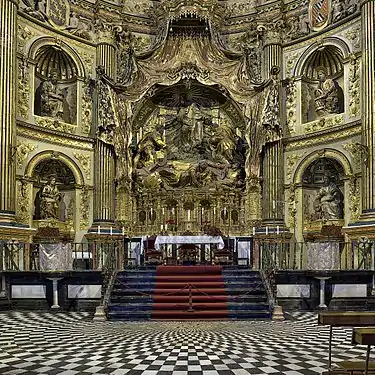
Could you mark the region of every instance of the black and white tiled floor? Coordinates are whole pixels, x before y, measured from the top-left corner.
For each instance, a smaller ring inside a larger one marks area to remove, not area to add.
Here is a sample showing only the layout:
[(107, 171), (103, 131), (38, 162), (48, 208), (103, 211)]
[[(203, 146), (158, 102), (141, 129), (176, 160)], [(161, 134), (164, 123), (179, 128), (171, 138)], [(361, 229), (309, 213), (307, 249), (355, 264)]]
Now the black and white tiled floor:
[[(317, 325), (317, 316), (311, 313), (289, 313), (290, 320), (283, 322), (262, 321), (174, 322), (95, 322), (85, 313), (61, 313), (56, 314), (33, 312), (9, 312), (0, 314), (0, 374), (23, 374), (74, 375), (79, 374), (180, 375), (191, 374), (222, 375), (233, 374), (237, 375), (258, 374), (312, 375), (319, 374), (327, 368), (328, 338), (328, 327)], [(335, 329), (333, 349), (333, 357), (335, 361), (351, 358), (365, 358), (365, 347), (351, 345), (351, 329)]]

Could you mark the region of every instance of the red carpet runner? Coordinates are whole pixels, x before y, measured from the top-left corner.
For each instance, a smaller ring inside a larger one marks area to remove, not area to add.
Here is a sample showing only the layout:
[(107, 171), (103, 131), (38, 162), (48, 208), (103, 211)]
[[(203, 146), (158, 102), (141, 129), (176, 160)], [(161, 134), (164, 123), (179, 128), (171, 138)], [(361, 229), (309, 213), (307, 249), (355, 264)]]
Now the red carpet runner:
[(179, 320), (202, 319), (207, 320), (228, 319), (227, 296), (223, 279), (221, 266), (157, 266), (155, 288), (153, 299), (152, 319)]

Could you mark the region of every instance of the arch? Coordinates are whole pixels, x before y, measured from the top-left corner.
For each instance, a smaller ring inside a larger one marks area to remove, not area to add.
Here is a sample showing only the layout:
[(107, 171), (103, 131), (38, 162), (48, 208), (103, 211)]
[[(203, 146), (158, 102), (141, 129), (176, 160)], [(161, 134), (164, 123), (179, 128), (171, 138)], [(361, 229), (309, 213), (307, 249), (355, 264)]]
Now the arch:
[(350, 49), (346, 42), (340, 38), (334, 37), (327, 37), (320, 41), (314, 43), (304, 51), (299, 59), (296, 64), (292, 72), (292, 76), (298, 77), (302, 75), (303, 68), (306, 62), (310, 55), (319, 49), (319, 48), (333, 46), (339, 49), (344, 59), (348, 58), (350, 53)]
[(353, 171), (348, 159), (343, 153), (337, 150), (333, 149), (326, 148), (324, 149), (315, 151), (305, 157), (299, 164), (296, 169), (291, 183), (295, 184), (302, 183), (302, 177), (304, 172), (309, 165), (313, 162), (323, 157), (333, 159), (339, 162), (343, 168), (346, 177), (352, 175)]
[(32, 60), (36, 59), (38, 51), (45, 46), (53, 46), (56, 48), (60, 48), (71, 57), (76, 65), (77, 69), (78, 78), (84, 79), (86, 77), (85, 70), (84, 66), (81, 59), (75, 50), (63, 41), (57, 39), (52, 37), (47, 36), (39, 38), (33, 42), (29, 48), (28, 54), (28, 58)]
[(79, 167), (71, 158), (66, 155), (62, 153), (51, 150), (47, 150), (39, 153), (32, 158), (29, 162), (26, 168), (25, 173), (25, 178), (31, 178), (36, 167), (40, 162), (46, 161), (50, 159), (56, 159), (66, 164), (71, 170), (74, 176), (77, 185), (84, 185), (84, 179), (82, 171)]
[[(221, 84), (205, 84), (195, 79), (192, 84), (203, 90), (212, 92), (218, 99), (217, 99), (220, 104), (221, 108), (234, 122), (239, 124), (239, 126), (245, 128), (246, 122), (242, 111), (239, 104)], [(137, 129), (137, 124), (145, 122), (152, 113), (155, 100), (164, 90), (166, 92), (174, 89), (175, 87), (184, 85), (182, 79), (169, 85), (165, 85), (155, 84), (147, 89), (142, 96), (136, 103), (135, 109), (133, 115), (133, 125)], [(225, 99), (225, 103), (221, 102)]]

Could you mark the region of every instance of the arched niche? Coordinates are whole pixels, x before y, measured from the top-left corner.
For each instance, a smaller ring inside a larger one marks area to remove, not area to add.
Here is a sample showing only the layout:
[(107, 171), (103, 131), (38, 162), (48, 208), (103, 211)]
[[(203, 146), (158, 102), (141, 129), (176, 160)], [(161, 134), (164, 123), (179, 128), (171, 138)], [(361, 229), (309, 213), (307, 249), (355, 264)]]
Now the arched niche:
[(337, 46), (328, 44), (318, 47), (314, 50), (304, 59), (304, 63), (300, 66), (301, 86), (301, 96), (302, 100), (301, 107), (302, 112), (301, 115), (302, 123), (311, 122), (323, 117), (339, 114), (344, 112), (344, 63), (343, 65), (344, 55), (341, 49)]
[(25, 176), (27, 180), (32, 182), (32, 193), (31, 198), (32, 214), (33, 220), (43, 220), (40, 210), (40, 193), (44, 186), (49, 183), (52, 176), (55, 178), (56, 188), (61, 195), (61, 199), (58, 204), (58, 214), (57, 220), (65, 223), (74, 228), (75, 219), (77, 204), (77, 191), (84, 183), (83, 175), (79, 168), (74, 161), (67, 156), (61, 153), (53, 151), (44, 151), (34, 156), (28, 164), (25, 172)]
[(345, 173), (344, 168), (338, 160), (331, 157), (322, 156), (311, 162), (304, 170), (302, 176), (302, 184), (303, 194), (302, 198), (303, 206), (303, 216), (304, 222), (323, 221), (321, 222), (344, 220), (344, 181)]
[(67, 123), (73, 124), (77, 124), (77, 79), (81, 73), (79, 68), (71, 55), (59, 46), (47, 44), (42, 46), (36, 51), (35, 58), (36, 63), (35, 70), (34, 114), (44, 117), (47, 117)]
[[(33, 220), (51, 219), (55, 219), (61, 222), (73, 221), (73, 216), (75, 208), (75, 186), (76, 182), (73, 174), (69, 167), (65, 163), (60, 160), (52, 159), (40, 161), (35, 167), (32, 176), (33, 182), (33, 199), (34, 205)], [(53, 187), (51, 181), (54, 181), (56, 188), (56, 192), (52, 194), (49, 199), (52, 204), (56, 203), (56, 208), (47, 207), (47, 209), (43, 206), (43, 201), (42, 192), (46, 189), (47, 185)], [(48, 212), (43, 212), (48, 210)]]

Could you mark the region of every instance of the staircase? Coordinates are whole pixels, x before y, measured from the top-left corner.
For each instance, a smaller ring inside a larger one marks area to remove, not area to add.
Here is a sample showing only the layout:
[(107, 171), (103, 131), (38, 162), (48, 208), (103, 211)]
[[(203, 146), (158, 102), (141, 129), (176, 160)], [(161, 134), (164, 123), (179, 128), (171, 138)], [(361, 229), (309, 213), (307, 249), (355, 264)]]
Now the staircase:
[(153, 269), (148, 268), (119, 272), (112, 291), (108, 309), (108, 315), (111, 320), (224, 320), (249, 319), (270, 319), (269, 307), (265, 290), (258, 272), (237, 267), (205, 266), (159, 266)]

